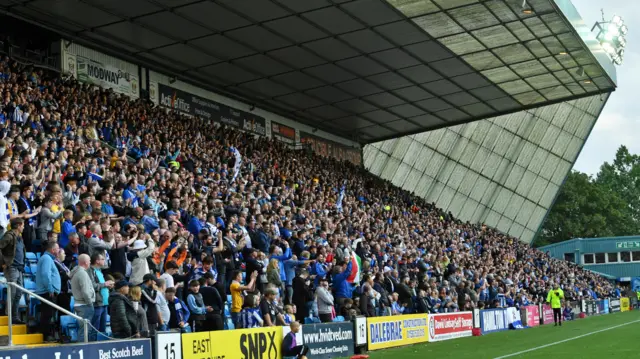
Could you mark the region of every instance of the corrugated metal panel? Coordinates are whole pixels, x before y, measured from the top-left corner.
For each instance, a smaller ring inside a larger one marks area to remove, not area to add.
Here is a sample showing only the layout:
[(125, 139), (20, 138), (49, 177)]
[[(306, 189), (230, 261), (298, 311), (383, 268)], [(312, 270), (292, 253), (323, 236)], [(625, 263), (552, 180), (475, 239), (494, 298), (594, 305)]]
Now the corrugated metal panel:
[(584, 268), (613, 276), (617, 278), (622, 277), (633, 277), (640, 276), (640, 263), (623, 263), (621, 264), (613, 264), (591, 265), (585, 265)]
[(588, 241), (583, 241), (582, 250), (583, 253), (588, 253), (611, 252), (616, 252), (621, 251), (616, 248), (616, 240), (598, 240), (596, 241), (590, 240)]
[[(244, 111), (248, 111), (252, 106), (200, 88), (181, 81), (174, 81), (171, 77), (153, 71), (149, 71), (149, 82), (155, 82), (169, 86), (189, 93), (195, 95)], [(347, 146), (353, 146), (360, 148), (360, 144), (322, 131), (314, 131), (315, 129), (309, 126), (297, 122), (291, 119), (263, 110), (259, 108), (255, 108), (252, 112), (266, 119), (266, 136), (271, 137), (271, 120), (296, 129), (296, 142), (299, 141), (299, 131), (312, 133), (316, 136)]]

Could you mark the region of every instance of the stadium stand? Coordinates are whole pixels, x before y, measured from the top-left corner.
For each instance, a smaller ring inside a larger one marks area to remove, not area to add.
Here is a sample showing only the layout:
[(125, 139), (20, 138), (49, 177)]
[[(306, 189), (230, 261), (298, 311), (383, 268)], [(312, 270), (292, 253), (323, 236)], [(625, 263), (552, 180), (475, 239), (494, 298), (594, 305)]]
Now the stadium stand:
[[(116, 338), (150, 335), (157, 330), (178, 329), (184, 332), (288, 323), (296, 317), (307, 323), (349, 319), (357, 314), (372, 316), (417, 313), (443, 313), (476, 308), (516, 307), (543, 302), (552, 283), (560, 283), (569, 299), (614, 297), (614, 288), (604, 278), (546, 254), (482, 224), (465, 223), (417, 197), (367, 173), (362, 167), (294, 150), (274, 140), (257, 137), (202, 119), (183, 116), (140, 100), (135, 100), (3, 57), (0, 66), (0, 138), (0, 188), (7, 187), (0, 199), (8, 204), (0, 215), (18, 226), (17, 218), (24, 218), (23, 258), (16, 257), (9, 266), (25, 275), (20, 285), (56, 300), (58, 304), (73, 311), (79, 305), (93, 306), (92, 328)], [(80, 330), (70, 316), (53, 316), (56, 325), (43, 334), (46, 340), (76, 341)], [(42, 305), (20, 296), (19, 321), (32, 325), (43, 312)], [(84, 271), (97, 290), (81, 300), (71, 296)], [(92, 257), (92, 266), (83, 267), (77, 263), (84, 253)], [(42, 334), (13, 342), (26, 344), (43, 340)], [(27, 336), (25, 324), (15, 325), (16, 338)], [(19, 252), (7, 245), (2, 250), (5, 258)], [(6, 333), (6, 316), (0, 319), (0, 333)], [(56, 271), (41, 270), (52, 262)]]

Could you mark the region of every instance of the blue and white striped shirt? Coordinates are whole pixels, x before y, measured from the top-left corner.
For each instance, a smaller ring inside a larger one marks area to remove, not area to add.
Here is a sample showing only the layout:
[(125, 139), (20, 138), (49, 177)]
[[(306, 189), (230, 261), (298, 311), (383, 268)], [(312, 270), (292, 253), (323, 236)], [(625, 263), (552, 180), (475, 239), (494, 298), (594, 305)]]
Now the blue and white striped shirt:
[(242, 328), (257, 328), (262, 326), (263, 320), (261, 316), (259, 308), (243, 308), (240, 314), (239, 322)]

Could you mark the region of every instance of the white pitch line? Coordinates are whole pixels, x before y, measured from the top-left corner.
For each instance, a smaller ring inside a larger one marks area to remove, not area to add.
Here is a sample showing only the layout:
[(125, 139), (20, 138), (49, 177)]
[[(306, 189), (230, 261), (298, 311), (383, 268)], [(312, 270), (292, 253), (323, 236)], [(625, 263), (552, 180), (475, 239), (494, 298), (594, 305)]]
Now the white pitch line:
[(640, 320), (636, 320), (634, 321), (618, 325), (600, 330), (585, 334), (581, 335), (571, 338), (552, 343), (540, 346), (522, 351), (511, 354), (494, 358), (495, 359), (500, 359), (507, 358), (538, 350), (559, 344), (571, 341), (585, 337), (595, 334), (607, 331), (628, 325), (635, 323), (640, 322)]

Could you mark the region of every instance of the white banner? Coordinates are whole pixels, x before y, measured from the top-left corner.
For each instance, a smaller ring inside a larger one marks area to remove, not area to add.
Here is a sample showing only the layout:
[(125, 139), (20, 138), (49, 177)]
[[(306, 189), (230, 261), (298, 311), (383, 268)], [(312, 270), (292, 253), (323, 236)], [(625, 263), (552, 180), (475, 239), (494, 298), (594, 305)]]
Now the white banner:
[(508, 307), (506, 313), (507, 326), (511, 326), (515, 329), (522, 329), (523, 327), (521, 319), (521, 314), (519, 310), (518, 310), (514, 307)]
[(71, 53), (65, 52), (64, 51), (63, 72), (71, 75), (75, 78), (77, 79), (77, 62), (76, 55)]
[(158, 83), (154, 81), (149, 81), (149, 97), (152, 102), (157, 105), (158, 103)]
[(139, 98), (139, 82), (137, 74), (132, 74), (117, 68), (111, 65), (92, 60), (88, 58), (76, 55), (76, 63), (77, 79), (82, 82), (96, 85), (104, 88), (108, 88), (112, 89), (116, 92), (135, 98)]

